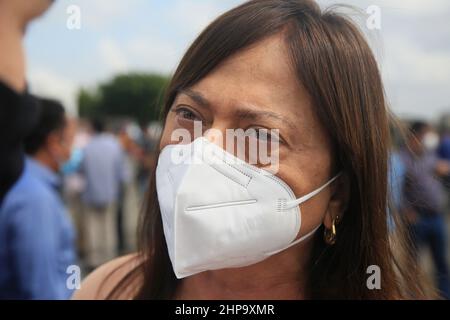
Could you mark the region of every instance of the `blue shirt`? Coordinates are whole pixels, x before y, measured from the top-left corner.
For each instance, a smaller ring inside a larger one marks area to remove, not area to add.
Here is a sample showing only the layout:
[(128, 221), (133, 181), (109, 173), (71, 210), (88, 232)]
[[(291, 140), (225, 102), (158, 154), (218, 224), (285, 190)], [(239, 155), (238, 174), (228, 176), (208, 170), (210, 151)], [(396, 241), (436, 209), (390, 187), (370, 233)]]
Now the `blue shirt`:
[(393, 215), (401, 210), (402, 202), (403, 191), (403, 187), (405, 176), (405, 167), (402, 159), (399, 153), (393, 150), (389, 158), (388, 181), (388, 190), (393, 207), (388, 209), (388, 227), (390, 231), (395, 231), (395, 221)]
[(83, 152), (83, 159), (81, 165), (81, 173), (85, 176), (86, 186), (83, 195), (83, 201), (87, 204), (100, 207), (109, 205), (117, 201), (118, 196), (121, 183), (124, 181), (125, 172), (124, 153), (117, 139), (111, 134), (104, 133), (94, 136), (86, 147)]
[(74, 248), (75, 231), (57, 189), (60, 185), (60, 179), (56, 174), (33, 159), (26, 159), (25, 169), (22, 175), (6, 196), (0, 210), (0, 299), (68, 299), (74, 291), (67, 289), (66, 282), (69, 276), (66, 272), (68, 266), (76, 263), (76, 256)]
[(443, 137), (437, 151), (438, 157), (445, 160), (450, 161), (450, 135), (447, 135)]
[(388, 178), (389, 184), (389, 190), (393, 204), (398, 211), (401, 207), (402, 203), (403, 187), (406, 170), (402, 158), (398, 152), (394, 152), (390, 155), (389, 164)]

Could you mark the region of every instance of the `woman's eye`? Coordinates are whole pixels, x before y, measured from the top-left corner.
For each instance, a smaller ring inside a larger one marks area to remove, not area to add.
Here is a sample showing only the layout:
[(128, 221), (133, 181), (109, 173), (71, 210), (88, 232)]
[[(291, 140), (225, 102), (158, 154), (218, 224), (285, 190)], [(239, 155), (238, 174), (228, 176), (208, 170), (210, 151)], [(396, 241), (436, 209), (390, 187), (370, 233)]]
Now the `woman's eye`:
[(176, 115), (180, 117), (185, 120), (194, 121), (201, 121), (201, 120), (195, 113), (190, 110), (182, 107), (175, 110)]
[(274, 134), (269, 130), (265, 128), (249, 128), (251, 129), (247, 129), (247, 136), (257, 139), (260, 141), (264, 141), (279, 142), (280, 140), (279, 136), (276, 134)]

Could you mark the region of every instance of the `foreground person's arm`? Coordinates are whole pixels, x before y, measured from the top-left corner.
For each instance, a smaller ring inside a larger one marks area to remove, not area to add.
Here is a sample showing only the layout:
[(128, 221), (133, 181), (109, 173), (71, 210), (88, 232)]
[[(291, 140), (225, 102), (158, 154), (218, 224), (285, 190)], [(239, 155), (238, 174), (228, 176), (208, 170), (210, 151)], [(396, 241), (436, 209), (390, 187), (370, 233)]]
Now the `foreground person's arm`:
[(22, 40), (27, 24), (36, 17), (41, 15), (50, 5), (51, 0), (0, 0), (0, 120), (0, 153), (3, 157), (0, 157), (0, 204), (11, 186), (15, 183), (23, 170), (24, 156), (22, 142), (30, 129), (33, 125), (36, 111), (35, 102), (26, 93), (25, 68), (25, 58)]

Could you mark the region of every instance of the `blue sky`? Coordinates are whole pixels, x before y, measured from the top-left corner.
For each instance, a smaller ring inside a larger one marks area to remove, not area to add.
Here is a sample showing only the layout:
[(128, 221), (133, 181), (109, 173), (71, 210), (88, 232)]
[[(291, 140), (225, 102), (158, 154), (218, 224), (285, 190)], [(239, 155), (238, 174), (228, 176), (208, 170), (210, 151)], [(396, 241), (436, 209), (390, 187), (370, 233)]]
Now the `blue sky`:
[[(77, 91), (81, 86), (90, 88), (120, 72), (137, 71), (153, 72), (170, 74), (174, 70), (184, 51), (206, 25), (219, 14), (244, 1), (238, 0), (91, 0), (57, 0), (48, 13), (29, 27), (26, 40), (28, 59), (28, 78), (33, 92), (57, 98), (63, 101), (69, 111), (73, 113), (75, 109)], [(450, 0), (341, 0), (337, 1), (319, 0), (319, 4), (324, 7), (337, 2), (353, 5), (365, 11), (370, 5), (377, 5), (381, 10), (381, 30), (367, 30), (363, 16), (355, 17), (361, 24), (377, 57), (383, 76), (389, 103), (396, 114), (407, 117), (424, 117), (428, 119), (435, 119), (444, 112), (450, 112)], [(66, 10), (71, 5), (77, 5), (81, 11), (81, 30), (70, 30), (65, 26), (69, 16)]]

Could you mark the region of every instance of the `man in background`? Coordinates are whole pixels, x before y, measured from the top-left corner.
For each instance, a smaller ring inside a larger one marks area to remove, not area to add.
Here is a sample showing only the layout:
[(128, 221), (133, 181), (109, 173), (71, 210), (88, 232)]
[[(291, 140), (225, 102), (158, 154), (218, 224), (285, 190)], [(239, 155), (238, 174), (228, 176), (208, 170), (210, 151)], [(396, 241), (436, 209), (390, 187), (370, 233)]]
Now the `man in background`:
[(22, 40), (29, 22), (44, 13), (51, 4), (52, 0), (0, 0), (0, 127), (0, 181), (0, 206), (6, 193), (19, 177), (23, 169), (24, 161), (23, 140), (33, 126), (36, 121), (36, 104), (33, 98), (27, 92), (25, 77), (25, 56)]
[[(437, 154), (439, 158), (446, 161), (450, 163), (450, 128), (447, 126), (443, 125), (442, 127), (441, 138), (439, 146), (437, 152)], [(450, 195), (450, 174), (448, 174), (442, 178), (442, 181), (447, 191), (448, 195)], [(450, 207), (450, 202), (448, 202), (446, 206)]]
[(61, 182), (59, 172), (64, 162), (69, 159), (74, 131), (72, 124), (66, 119), (64, 109), (58, 102), (41, 98), (38, 102), (38, 121), (31, 133), (25, 140), (25, 149), (29, 157), (26, 159), (24, 171), (20, 178), (7, 194), (0, 210), (0, 298), (7, 299), (68, 299), (73, 292), (66, 285), (68, 275), (66, 271), (69, 266), (76, 263), (74, 243), (75, 233), (69, 216), (62, 201), (60, 192)]
[(438, 159), (436, 155), (436, 149), (439, 142), (438, 136), (428, 124), (419, 121), (412, 124), (410, 128), (411, 134), (408, 140), (407, 147), (402, 151), (401, 155), (406, 169), (403, 190), (404, 195), (402, 209), (409, 223), (412, 237), (416, 251), (422, 246), (426, 246), (430, 248), (435, 268), (437, 285), (442, 296), (450, 300), (450, 285), (449, 268), (447, 262), (447, 235), (444, 215), (446, 198), (442, 183), (436, 178), (448, 175), (450, 171), (449, 163)]
[(116, 256), (117, 241), (116, 236), (116, 211), (120, 188), (125, 179), (126, 171), (125, 164), (124, 153), (119, 142), (114, 135), (105, 131), (105, 125), (103, 121), (99, 119), (94, 119), (92, 123), (93, 134), (83, 153), (83, 159), (81, 165), (81, 172), (85, 179), (85, 189), (82, 196), (82, 200), (85, 207), (83, 220), (85, 225), (84, 231), (86, 236), (86, 256), (87, 270), (92, 269), (102, 264)]

